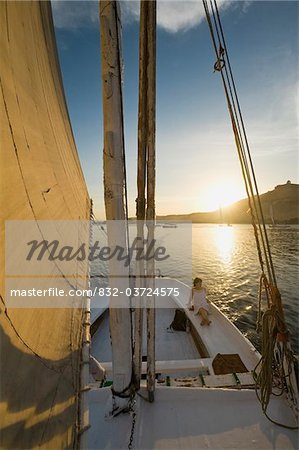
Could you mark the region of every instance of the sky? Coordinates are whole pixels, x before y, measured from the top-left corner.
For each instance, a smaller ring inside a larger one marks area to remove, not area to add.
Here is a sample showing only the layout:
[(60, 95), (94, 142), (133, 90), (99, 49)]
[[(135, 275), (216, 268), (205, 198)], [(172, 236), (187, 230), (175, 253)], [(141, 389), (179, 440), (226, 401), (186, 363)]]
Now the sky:
[[(246, 196), (219, 72), (213, 73), (215, 58), (201, 1), (165, 1), (158, 1), (157, 56), (157, 173), (156, 214), (187, 213), (214, 210)], [(286, 181), (299, 182), (298, 138), (298, 28), (299, 10), (297, 1), (241, 1), (221, 0), (218, 4), (247, 131), (260, 192), (265, 192)], [(89, 192), (94, 202), (96, 216), (101, 219), (105, 217), (102, 162), (103, 132), (102, 95), (98, 1), (52, 1), (55, 29), (61, 67), (69, 112), (82, 167)], [(124, 115), (129, 207), (129, 216), (135, 216), (137, 157), (138, 71), (139, 3), (134, 1), (122, 1), (124, 80)]]

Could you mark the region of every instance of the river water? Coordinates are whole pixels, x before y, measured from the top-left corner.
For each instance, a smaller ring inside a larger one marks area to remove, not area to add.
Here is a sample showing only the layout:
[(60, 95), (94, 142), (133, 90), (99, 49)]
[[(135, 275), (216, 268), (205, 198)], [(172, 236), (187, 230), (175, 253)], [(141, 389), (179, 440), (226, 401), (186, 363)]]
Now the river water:
[[(192, 234), (193, 276), (200, 274), (204, 281), (208, 291), (210, 300), (214, 302), (253, 343), (259, 347), (259, 341), (255, 329), (260, 269), (252, 226), (246, 225), (223, 226), (213, 225), (193, 225)], [(288, 228), (272, 228), (268, 230), (268, 234), (277, 278), (277, 283), (281, 293), (285, 312), (286, 321), (290, 331), (294, 351), (298, 353), (298, 303), (299, 248), (298, 244), (299, 226)]]
[[(175, 228), (156, 227), (156, 235), (159, 241), (166, 243), (166, 247), (170, 249), (172, 257), (158, 265), (162, 275), (177, 278), (190, 286), (195, 275), (201, 277), (208, 293), (208, 298), (217, 305), (242, 332), (260, 349), (259, 338), (255, 330), (256, 323), (260, 269), (252, 226), (246, 225), (221, 226), (216, 224), (180, 224)], [(298, 313), (299, 247), (298, 243), (299, 231), (299, 226), (293, 225), (289, 227), (277, 227), (268, 229), (268, 233), (278, 285), (282, 296), (286, 320), (291, 336), (291, 341), (294, 352), (298, 354), (299, 347), (298, 330)], [(93, 273), (107, 273), (105, 268), (94, 264)], [(130, 229), (136, 228), (130, 224)]]

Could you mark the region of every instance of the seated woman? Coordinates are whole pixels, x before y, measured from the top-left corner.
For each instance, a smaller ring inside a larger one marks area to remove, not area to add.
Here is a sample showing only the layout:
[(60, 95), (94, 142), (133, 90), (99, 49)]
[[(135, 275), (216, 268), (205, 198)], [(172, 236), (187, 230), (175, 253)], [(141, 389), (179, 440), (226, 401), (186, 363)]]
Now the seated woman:
[(210, 325), (211, 322), (208, 317), (209, 310), (210, 308), (206, 298), (206, 289), (202, 285), (202, 279), (196, 277), (193, 282), (193, 286), (192, 291), (188, 305), (189, 309), (194, 311), (194, 313), (200, 315), (202, 319), (201, 325)]

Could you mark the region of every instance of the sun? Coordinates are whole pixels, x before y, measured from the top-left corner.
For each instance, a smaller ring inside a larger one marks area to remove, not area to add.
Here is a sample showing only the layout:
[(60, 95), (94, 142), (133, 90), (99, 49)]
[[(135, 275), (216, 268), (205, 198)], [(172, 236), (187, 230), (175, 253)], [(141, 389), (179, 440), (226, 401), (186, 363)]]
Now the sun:
[(244, 192), (243, 188), (235, 183), (228, 181), (219, 182), (210, 186), (203, 192), (201, 196), (202, 202), (206, 211), (213, 211), (228, 206), (233, 203), (239, 200), (244, 196)]

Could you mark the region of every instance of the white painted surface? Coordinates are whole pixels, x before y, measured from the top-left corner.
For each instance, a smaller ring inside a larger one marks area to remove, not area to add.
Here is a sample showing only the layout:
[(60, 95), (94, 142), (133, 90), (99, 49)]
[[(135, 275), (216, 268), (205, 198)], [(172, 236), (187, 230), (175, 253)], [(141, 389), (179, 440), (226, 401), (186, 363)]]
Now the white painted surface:
[[(297, 449), (297, 432), (279, 427), (273, 424), (263, 415), (254, 390), (221, 388), (165, 387), (156, 387), (155, 403), (150, 404), (138, 396), (136, 405), (137, 419), (134, 436), (133, 449), (166, 449), (170, 450), (183, 449), (249, 449), (289, 450)], [(157, 372), (173, 375), (185, 369), (196, 369), (200, 367), (208, 367), (213, 374), (212, 361), (217, 353), (238, 353), (248, 369), (252, 370), (259, 359), (259, 354), (253, 346), (239, 331), (218, 309), (215, 305), (211, 305), (211, 327), (200, 327), (200, 319), (191, 312), (185, 311), (200, 334), (210, 354), (210, 358), (199, 358), (198, 353), (194, 358), (185, 356), (191, 351), (185, 339), (191, 337), (188, 333), (182, 332), (168, 333), (163, 337), (165, 326), (173, 316), (175, 307), (185, 307), (189, 298), (190, 288), (175, 280), (155, 279), (158, 286), (179, 287), (179, 297), (160, 299), (160, 308), (157, 312), (161, 325), (156, 331), (158, 353), (160, 344), (162, 354), (167, 355), (166, 359), (156, 361)], [(112, 409), (110, 389), (97, 389), (89, 392), (91, 427), (87, 435), (89, 449), (99, 449), (106, 448), (119, 450), (127, 447), (132, 425), (132, 415), (126, 414), (107, 421), (105, 415)], [(270, 403), (269, 412), (272, 418), (287, 424), (295, 425), (292, 412), (282, 397), (273, 397)], [(107, 353), (108, 346), (104, 339), (105, 329), (104, 320), (102, 330), (94, 336), (93, 351), (97, 353), (99, 342)], [(243, 384), (251, 380), (251, 374), (238, 374)], [(219, 383), (219, 378), (206, 376), (211, 385)], [(105, 368), (111, 371), (111, 359), (106, 359)], [(179, 345), (177, 339), (183, 339)]]
[[(260, 406), (256, 399), (255, 392), (247, 390), (242, 391), (223, 389), (179, 388), (156, 387), (155, 403), (151, 404), (138, 397), (136, 408), (137, 418), (133, 444), (133, 448), (138, 449), (198, 450), (202, 449), (293, 450), (297, 449), (297, 432), (278, 427), (269, 422), (261, 412)], [(111, 410), (111, 395), (109, 389), (89, 391), (90, 404), (91, 428), (88, 432), (88, 449), (115, 449), (119, 450), (127, 448), (133, 418), (128, 414), (109, 420), (105, 419), (105, 414)], [(271, 412), (273, 416), (285, 422), (293, 423), (289, 408), (284, 408), (284, 402), (279, 398), (274, 398), (271, 404)]]
[(92, 298), (91, 303), (91, 324), (95, 322), (95, 320), (99, 317), (106, 311), (109, 306), (109, 298), (110, 297), (97, 295)]
[[(171, 374), (181, 371), (197, 371), (204, 368), (210, 370), (212, 360), (208, 358), (206, 359), (196, 359), (174, 360), (156, 361), (156, 373)], [(105, 362), (101, 364), (106, 371), (107, 375), (111, 375), (112, 371), (112, 362)], [(142, 373), (145, 374), (147, 369), (146, 370), (147, 365), (144, 361), (142, 364)]]
[[(175, 313), (175, 308), (157, 309), (156, 320), (156, 360), (169, 360), (198, 359), (200, 356), (192, 339), (191, 335), (184, 332), (167, 332), (167, 329), (172, 321)], [(92, 342), (92, 353), (95, 358), (102, 362), (110, 362), (112, 357), (110, 338), (109, 320), (108, 315), (103, 321), (94, 336)], [(143, 339), (143, 355), (146, 355), (146, 339)]]
[[(190, 288), (184, 284), (176, 280), (163, 278), (162, 279), (156, 278), (156, 287), (166, 286), (179, 288), (179, 297), (160, 297), (157, 303), (159, 306), (156, 312), (156, 360), (160, 361), (168, 360), (199, 359), (199, 355), (192, 338), (190, 334), (183, 332), (168, 333), (167, 328), (170, 324), (174, 316), (175, 308), (187, 308), (190, 292)], [(219, 353), (227, 354), (232, 353), (238, 353), (248, 370), (253, 370), (260, 358), (259, 352), (255, 348), (215, 305), (211, 303), (211, 312), (210, 319), (212, 323), (209, 327), (200, 325), (200, 318), (191, 311), (185, 309), (186, 314), (198, 332), (206, 347), (212, 360)], [(104, 321), (102, 325), (93, 338), (92, 347), (92, 353), (100, 362), (107, 362), (111, 361), (111, 349), (108, 323)]]
[(172, 300), (176, 302), (178, 307), (184, 308), (188, 317), (198, 332), (204, 343), (209, 353), (209, 355), (212, 359), (218, 353), (238, 353), (248, 370), (252, 370), (256, 365), (260, 357), (259, 353), (255, 348), (215, 305), (211, 302), (211, 312), (210, 316), (211, 326), (200, 326), (201, 319), (191, 311), (189, 311), (187, 307), (190, 294), (190, 287), (175, 279), (159, 278), (156, 281), (156, 286), (159, 287), (165, 286), (178, 288), (179, 294), (177, 297), (172, 297)]

